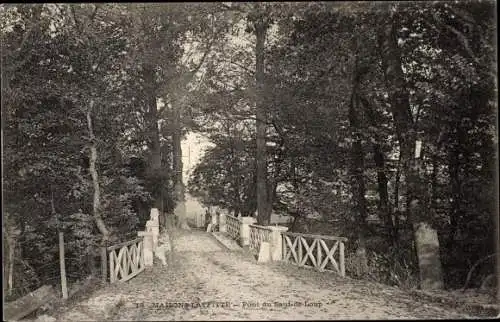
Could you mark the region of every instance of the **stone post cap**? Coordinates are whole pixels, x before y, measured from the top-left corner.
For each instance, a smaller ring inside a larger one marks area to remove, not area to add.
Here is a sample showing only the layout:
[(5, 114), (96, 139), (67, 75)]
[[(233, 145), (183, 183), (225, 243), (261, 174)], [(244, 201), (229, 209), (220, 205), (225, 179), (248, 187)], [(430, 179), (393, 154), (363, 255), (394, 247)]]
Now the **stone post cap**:
[(252, 217), (241, 217), (240, 219), (241, 223), (246, 224), (252, 224), (257, 222), (256, 218)]

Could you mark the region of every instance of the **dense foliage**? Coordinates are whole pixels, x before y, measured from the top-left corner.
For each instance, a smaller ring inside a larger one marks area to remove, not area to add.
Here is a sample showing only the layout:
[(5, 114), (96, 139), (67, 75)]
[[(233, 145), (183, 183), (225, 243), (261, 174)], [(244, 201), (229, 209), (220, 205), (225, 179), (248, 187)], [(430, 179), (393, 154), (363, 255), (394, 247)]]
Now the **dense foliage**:
[[(493, 3), (485, 1), (463, 2), (380, 4), (356, 3), (322, 4), (293, 4), (294, 11), (281, 4), (271, 5), (267, 13), (274, 26), (267, 31), (268, 40), (265, 47), (265, 89), (261, 94), (267, 117), (266, 139), (267, 187), (273, 211), (295, 215), (293, 229), (326, 234), (343, 233), (369, 249), (369, 265), (380, 279), (390, 283), (411, 285), (418, 275), (411, 224), (417, 219), (429, 221), (438, 232), (446, 286), (461, 287), (469, 269), (477, 260), (495, 252), (495, 143), (495, 24)], [(191, 184), (193, 193), (203, 195), (207, 204), (223, 206), (237, 215), (256, 211), (254, 189), (247, 190), (248, 184), (256, 186), (255, 121), (257, 100), (253, 100), (259, 80), (253, 67), (258, 49), (252, 22), (261, 11), (252, 7), (229, 8), (244, 13), (240, 30), (235, 31), (249, 43), (242, 51), (237, 45), (242, 42), (229, 42), (224, 53), (227, 57), (207, 77), (208, 97), (205, 101), (204, 131), (214, 144), (195, 171)], [(411, 215), (407, 205), (413, 200), (417, 200), (420, 208)], [(421, 143), (420, 158), (413, 158), (416, 141)], [(493, 272), (493, 265), (489, 265), (475, 281)], [(307, 218), (314, 214), (320, 218), (317, 225)], [(224, 131), (219, 130), (221, 119), (226, 119)], [(233, 170), (233, 164), (244, 167)]]
[[(4, 5), (1, 9), (2, 79), (4, 253), (15, 255), (4, 262), (4, 285), (11, 285), (5, 272), (14, 272), (11, 296), (16, 297), (42, 284), (57, 282), (58, 232), (65, 232), (69, 276), (73, 279), (92, 273), (95, 267), (99, 243), (127, 239), (143, 227), (152, 205), (170, 213), (183, 198), (181, 137), (188, 131), (200, 131), (213, 143), (194, 170), (188, 189), (208, 206), (227, 208), (235, 215), (256, 216), (261, 224), (269, 224), (271, 211), (293, 215), (292, 230), (349, 236), (351, 249), (366, 250), (368, 271), (352, 257), (351, 275), (370, 276), (392, 284), (411, 285), (418, 275), (413, 232), (415, 222), (425, 221), (438, 231), (445, 279), (449, 287), (461, 286), (472, 263), (494, 252), (495, 152), (496, 80), (494, 3), (488, 1), (458, 2), (380, 3), (347, 2), (329, 3), (82, 4)], [(480, 278), (492, 272), (491, 265), (477, 273)]]
[(44, 283), (58, 283), (58, 232), (64, 232), (68, 274), (71, 281), (92, 274), (97, 266), (98, 248), (102, 241), (114, 242), (135, 237), (137, 230), (143, 230), (151, 207), (160, 204), (163, 211), (170, 212), (176, 204), (173, 195), (172, 99), (183, 89), (179, 81), (193, 64), (202, 62), (183, 57), (191, 51), (200, 51), (215, 33), (211, 6), (164, 5), (66, 4), (2, 5), (2, 97), (4, 193), (3, 197), (4, 224), (5, 255), (12, 260), (4, 261), (4, 285), (9, 284), (9, 296), (16, 297)]

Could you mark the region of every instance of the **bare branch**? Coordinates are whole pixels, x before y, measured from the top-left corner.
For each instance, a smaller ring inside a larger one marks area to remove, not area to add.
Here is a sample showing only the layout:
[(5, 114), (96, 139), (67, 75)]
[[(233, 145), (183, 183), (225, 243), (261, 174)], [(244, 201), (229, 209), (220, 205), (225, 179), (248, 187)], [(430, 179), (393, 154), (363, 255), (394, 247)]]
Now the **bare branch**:
[(474, 61), (477, 65), (480, 65), (479, 59), (477, 58), (470, 47), (469, 42), (469, 41), (464, 34), (454, 27), (442, 21), (443, 20), (439, 17), (437, 12), (433, 12), (433, 16), (436, 22), (437, 22), (443, 27), (452, 32), (458, 39), (467, 53)]
[(90, 17), (89, 16), (90, 22), (88, 23), (92, 23), (93, 22), (95, 17), (98, 10), (101, 6), (101, 4), (97, 3), (94, 4), (94, 9)]
[(91, 114), (94, 106), (94, 102), (91, 98), (89, 106), (86, 113), (88, 130), (90, 140), (89, 171), (91, 173), (93, 186), (94, 190), (93, 197), (93, 215), (97, 226), (99, 230), (103, 236), (103, 241), (107, 241), (109, 238), (110, 233), (109, 233), (103, 220), (100, 213), (100, 193), (99, 178), (96, 166), (97, 162), (97, 150), (95, 142), (95, 136), (93, 130), (92, 122), (92, 118)]
[[(42, 6), (38, 7), (35, 7), (34, 13), (35, 12), (33, 20), (37, 22), (32, 23), (30, 27), (26, 33), (25, 33), (17, 51), (19, 56), (21, 52), (22, 52), (34, 30), (40, 26), (40, 19), (42, 11)], [(25, 64), (23, 63), (32, 55), (28, 55), (28, 58), (24, 59), (21, 65)]]
[(467, 22), (470, 24), (475, 25), (477, 24), (474, 18), (466, 12), (458, 8), (454, 8), (453, 6), (448, 6), (447, 9), (448, 10), (453, 14), (458, 17)]
[(204, 62), (205, 62), (206, 58), (211, 50), (212, 48), (213, 43), (214, 43), (217, 36), (217, 32), (214, 31), (213, 35), (202, 57), (197, 65), (188, 73), (188, 78), (190, 78), (185, 80), (188, 82), (189, 82), (200, 69)]
[(74, 5), (70, 5), (72, 16), (73, 14), (73, 19), (75, 23), (75, 25), (77, 29), (81, 34), (81, 25), (78, 19), (77, 18), (76, 12), (74, 6), (76, 5), (72, 4)]
[(161, 117), (166, 110), (167, 110), (168, 106), (168, 105), (172, 103), (170, 99), (164, 99), (164, 106), (158, 111), (158, 115)]
[(253, 70), (243, 65), (241, 65), (241, 64), (234, 61), (229, 61), (229, 63), (241, 68), (247, 72), (252, 75), (255, 74), (255, 70)]
[(464, 34), (459, 31), (455, 28), (447, 24), (444, 24), (444, 27), (456, 35), (458, 39), (461, 43), (463, 47), (476, 64), (480, 65), (479, 59), (477, 58), (470, 47), (468, 39), (466, 38)]

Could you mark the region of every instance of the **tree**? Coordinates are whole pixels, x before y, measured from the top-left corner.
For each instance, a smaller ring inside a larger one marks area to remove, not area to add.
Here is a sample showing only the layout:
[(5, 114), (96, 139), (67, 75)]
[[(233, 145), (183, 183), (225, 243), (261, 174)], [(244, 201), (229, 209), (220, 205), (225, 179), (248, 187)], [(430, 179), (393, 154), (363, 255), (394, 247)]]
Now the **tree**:
[[(430, 3), (423, 6), (408, 4), (318, 4), (313, 6), (289, 5), (295, 10), (269, 10), (267, 17), (276, 18), (266, 33), (264, 79), (265, 88), (260, 99), (266, 109), (266, 187), (274, 211), (292, 212), (297, 219), (313, 212), (329, 219), (341, 219), (349, 237), (357, 237), (366, 214), (366, 237), (369, 241), (383, 239), (382, 246), (367, 242), (368, 261), (382, 261), (392, 268), (382, 271), (380, 277), (391, 283), (405, 283), (397, 277), (408, 272), (410, 280), (418, 271), (418, 257), (413, 246), (416, 237), (412, 223), (428, 222), (438, 234), (446, 285), (461, 285), (457, 281), (466, 277), (466, 261), (488, 255), (479, 245), (491, 250), (487, 237), (472, 243), (466, 236), (479, 236), (475, 227), (483, 227), (491, 219), (488, 199), (492, 190), (492, 142), (489, 130), (493, 121), (490, 100), (495, 85), (487, 67), (492, 65), (492, 23), (489, 3), (484, 2), (473, 6), (447, 3)], [(252, 95), (259, 90), (251, 86), (257, 71), (246, 67), (255, 64), (255, 33), (241, 48), (224, 51), (233, 68), (224, 65), (209, 75), (204, 89), (219, 108), (207, 107), (206, 130), (226, 138), (212, 141), (217, 145), (224, 144), (226, 153), (230, 153), (229, 142), (238, 136), (235, 132), (221, 130), (217, 118), (244, 120), (255, 125)], [(256, 19), (258, 12), (251, 6), (230, 4), (227, 9), (245, 17)], [(232, 174), (220, 171), (217, 182), (231, 178)], [(226, 205), (237, 201), (228, 194), (221, 194)], [(391, 245), (399, 245), (393, 252), (380, 251)], [(414, 157), (418, 140), (421, 155)], [(474, 189), (482, 191), (480, 203)], [(323, 224), (325, 233), (331, 233), (331, 228)], [(198, 176), (209, 169), (200, 167)], [(476, 249), (465, 254), (460, 249)]]
[[(68, 266), (69, 271), (78, 267), (80, 274), (84, 274), (81, 268), (88, 255), (93, 255), (98, 237), (97, 224), (90, 214), (94, 213), (101, 228), (106, 228), (112, 240), (128, 237), (115, 232), (122, 230), (130, 233), (139, 223), (131, 203), (132, 198), (147, 199), (148, 195), (139, 181), (125, 173), (121, 152), (122, 137), (127, 129), (130, 104), (122, 97), (126, 90), (123, 73), (119, 69), (125, 44), (124, 37), (115, 21), (119, 16), (112, 6), (97, 10), (96, 6), (44, 5), (30, 6), (20, 5), (6, 8), (2, 29), (2, 71), (8, 70), (9, 83), (3, 86), (5, 132), (4, 149), (10, 153), (5, 160), (5, 207), (12, 215), (12, 219), (21, 229), (19, 261), (16, 265), (24, 265), (13, 278), (22, 282), (26, 271), (33, 272), (38, 279), (37, 283), (45, 283), (50, 276), (52, 267), (43, 263), (50, 263), (57, 255), (53, 246), (57, 241), (56, 229), (67, 232), (68, 255), (82, 258)], [(93, 202), (92, 183), (97, 189), (99, 200)], [(92, 180), (91, 167), (100, 173)]]

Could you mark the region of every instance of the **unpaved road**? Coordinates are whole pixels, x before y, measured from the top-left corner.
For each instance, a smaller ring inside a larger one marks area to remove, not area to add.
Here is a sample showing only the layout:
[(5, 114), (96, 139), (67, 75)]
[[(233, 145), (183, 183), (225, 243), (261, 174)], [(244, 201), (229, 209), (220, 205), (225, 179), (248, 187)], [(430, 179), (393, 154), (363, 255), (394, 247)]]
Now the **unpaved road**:
[[(458, 319), (468, 317), (456, 311), (426, 302), (415, 300), (402, 290), (378, 284), (338, 277), (330, 273), (322, 273), (285, 264), (259, 264), (249, 255), (242, 252), (230, 252), (222, 247), (211, 235), (201, 231), (184, 232), (176, 232), (174, 248), (167, 268), (157, 265), (127, 282), (110, 286), (98, 291), (89, 299), (84, 301), (61, 316), (59, 320), (125, 320), (130, 321), (157, 320), (270, 320), (327, 319)], [(119, 303), (118, 307), (110, 309)]]

